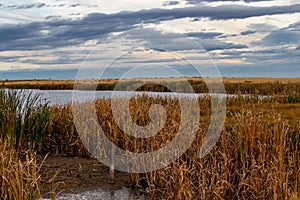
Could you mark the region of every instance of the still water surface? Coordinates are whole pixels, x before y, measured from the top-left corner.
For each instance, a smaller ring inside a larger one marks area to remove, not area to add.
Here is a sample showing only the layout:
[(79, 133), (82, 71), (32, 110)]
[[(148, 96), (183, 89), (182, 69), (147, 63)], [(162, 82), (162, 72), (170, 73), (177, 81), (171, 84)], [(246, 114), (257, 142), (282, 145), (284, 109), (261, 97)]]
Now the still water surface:
[[(89, 100), (93, 100), (97, 98), (111, 98), (113, 92), (115, 96), (120, 97), (135, 96), (139, 96), (143, 94), (147, 94), (152, 97), (156, 96), (167, 97), (179, 97), (177, 98), (185, 97), (189, 97), (191, 98), (207, 96), (209, 94), (201, 94), (183, 93), (161, 92), (146, 92), (126, 91), (76, 91), (76, 100), (82, 102), (88, 101)], [(59, 104), (60, 105), (66, 104), (72, 101), (73, 91), (74, 90), (27, 90), (36, 93), (41, 94), (43, 98), (49, 100), (51, 105)], [(222, 97), (233, 97), (237, 95), (217, 94), (217, 96)]]

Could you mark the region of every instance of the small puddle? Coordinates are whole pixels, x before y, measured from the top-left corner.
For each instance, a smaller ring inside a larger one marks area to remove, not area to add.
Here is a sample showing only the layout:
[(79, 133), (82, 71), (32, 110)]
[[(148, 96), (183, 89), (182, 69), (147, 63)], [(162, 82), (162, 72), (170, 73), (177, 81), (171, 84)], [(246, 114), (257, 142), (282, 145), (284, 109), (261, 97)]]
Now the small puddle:
[[(114, 191), (99, 189), (93, 190), (75, 194), (65, 194), (59, 195), (55, 198), (58, 200), (106, 200), (144, 200), (146, 199), (144, 195), (138, 195), (136, 194), (131, 190), (125, 187), (119, 190), (112, 190)], [(49, 200), (47, 199), (42, 199), (45, 200)]]

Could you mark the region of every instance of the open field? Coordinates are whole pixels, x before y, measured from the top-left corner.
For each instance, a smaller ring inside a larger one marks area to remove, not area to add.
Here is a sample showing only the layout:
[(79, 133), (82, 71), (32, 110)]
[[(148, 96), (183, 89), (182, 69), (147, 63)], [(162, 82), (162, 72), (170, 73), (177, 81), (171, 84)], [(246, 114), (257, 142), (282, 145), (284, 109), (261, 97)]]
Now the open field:
[[(242, 78), (233, 78), (223, 77), (223, 82), (226, 83), (259, 83), (273, 83), (277, 82), (285, 84), (290, 83), (300, 83), (300, 78), (246, 78), (248, 77)], [(5, 86), (22, 85), (32, 85), (30, 86), (39, 85), (70, 85), (74, 84), (74, 80), (6, 80), (2, 80), (0, 83)], [(192, 78), (188, 77), (190, 78), (140, 78), (125, 80), (127, 79), (116, 80), (118, 79), (104, 79), (99, 81), (99, 84), (111, 84), (116, 82), (117, 81), (124, 82), (133, 81), (137, 81), (137, 80), (145, 82), (147, 81), (158, 82), (164, 82), (162, 81), (171, 82), (176, 82), (185, 80), (202, 81), (204, 80), (201, 78)], [(85, 81), (81, 81), (88, 84), (91, 81), (87, 80)]]
[[(187, 151), (178, 159), (170, 165), (157, 171), (141, 174), (127, 174), (116, 172), (116, 177), (121, 177), (121, 183), (143, 191), (147, 196), (154, 199), (300, 199), (300, 93), (298, 83), (272, 83), (268, 84), (246, 83), (244, 79), (244, 84), (231, 83), (226, 87), (233, 93), (248, 94), (256, 90), (255, 94), (272, 94), (273, 98), (262, 99), (241, 97), (228, 99), (225, 125), (217, 144), (207, 156), (201, 159), (197, 156), (205, 135), (211, 115), (210, 98), (199, 99), (200, 115), (200, 128), (197, 132), (197, 136)], [(42, 195), (47, 194), (53, 197), (62, 190), (71, 191), (86, 190), (102, 186), (107, 188), (120, 187), (115, 183), (111, 182), (107, 168), (93, 160), (78, 135), (73, 119), (71, 104), (53, 106), (37, 104), (39, 97), (24, 91), (11, 91), (6, 93), (0, 89), (0, 157), (0, 199), (38, 199)], [(166, 123), (163, 128), (156, 136), (145, 139), (136, 138), (128, 135), (118, 127), (113, 116), (110, 99), (99, 99), (95, 102), (95, 106), (98, 120), (107, 137), (120, 147), (131, 152), (150, 152), (168, 144), (176, 135), (180, 123), (188, 123), (189, 119), (180, 120), (180, 107), (177, 100), (166, 98), (150, 98), (143, 96), (130, 101), (129, 111), (134, 122), (142, 126), (150, 124), (149, 109), (155, 102), (166, 108), (167, 116)], [(93, 145), (100, 146), (102, 142), (97, 139), (97, 130), (86, 133), (84, 142)], [(79, 162), (86, 162), (92, 165), (97, 172), (88, 171), (87, 166)], [(101, 150), (102, 157), (107, 157), (106, 152)], [(48, 159), (42, 160), (48, 153)]]

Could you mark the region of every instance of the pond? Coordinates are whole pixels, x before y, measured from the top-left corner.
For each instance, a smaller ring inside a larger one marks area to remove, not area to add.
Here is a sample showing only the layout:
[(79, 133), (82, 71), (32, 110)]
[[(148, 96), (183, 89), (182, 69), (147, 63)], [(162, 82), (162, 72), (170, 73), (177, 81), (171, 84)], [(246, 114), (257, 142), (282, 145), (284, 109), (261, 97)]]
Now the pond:
[[(120, 97), (133, 96), (139, 96), (143, 94), (146, 94), (153, 97), (157, 96), (168, 97), (178, 97), (176, 98), (189, 97), (191, 98), (208, 96), (208, 94), (201, 93), (199, 94), (187, 93), (183, 93), (161, 92), (144, 92), (130, 91), (76, 91), (77, 98), (75, 99), (80, 99), (81, 103), (89, 100), (93, 100), (97, 98), (109, 98), (111, 97), (113, 92), (115, 93), (113, 94)], [(27, 90), (36, 93), (43, 95), (42, 96), (42, 97), (50, 101), (50, 104), (53, 105), (57, 104), (60, 105), (66, 104), (72, 101), (73, 91), (74, 90)], [(223, 97), (235, 97), (238, 95), (221, 94), (217, 94), (218, 96)]]
[[(124, 188), (117, 190), (111, 190), (111, 191), (99, 189), (95, 190), (88, 191), (76, 194), (65, 194), (59, 195), (55, 198), (58, 200), (101, 200), (142, 200), (147, 199), (143, 196), (145, 195), (139, 195), (135, 194), (132, 190), (129, 189), (124, 187)], [(42, 199), (45, 200), (49, 200), (47, 199)]]

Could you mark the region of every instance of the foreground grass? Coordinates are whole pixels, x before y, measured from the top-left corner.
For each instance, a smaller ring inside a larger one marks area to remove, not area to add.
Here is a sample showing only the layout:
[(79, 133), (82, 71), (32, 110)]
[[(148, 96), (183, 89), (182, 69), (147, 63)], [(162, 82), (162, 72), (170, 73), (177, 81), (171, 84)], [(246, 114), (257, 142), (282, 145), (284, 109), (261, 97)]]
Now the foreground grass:
[(7, 146), (7, 144), (0, 142), (0, 175), (1, 173), (0, 182), (0, 199), (5, 199), (9, 200), (14, 199), (18, 200), (31, 199), (40, 199), (41, 195), (40, 190), (40, 176), (39, 172), (40, 168), (37, 163), (35, 154), (27, 152), (23, 153), (22, 158), (16, 150)]
[[(231, 122), (228, 121), (219, 141), (212, 152), (203, 159), (199, 159), (196, 154), (201, 146), (202, 142), (202, 137), (196, 139), (187, 153), (174, 163), (164, 169), (146, 174), (146, 180), (149, 186), (146, 191), (150, 196), (159, 199), (163, 198), (170, 199), (299, 199), (300, 184), (299, 186), (300, 176), (299, 164), (300, 153), (299, 149), (300, 135), (299, 131), (300, 123), (291, 124), (287, 121), (282, 119), (280, 114), (272, 112), (264, 114), (265, 110), (246, 109), (233, 117)], [(199, 133), (203, 136), (204, 130)]]
[[(300, 105), (297, 99), (299, 95), (296, 85), (291, 85), (291, 90), (282, 90), (287, 86), (275, 85), (274, 88), (260, 87), (257, 91), (278, 92), (278, 98), (260, 100), (256, 98), (249, 99), (240, 97), (235, 99), (228, 100), (226, 124), (219, 140), (211, 153), (201, 160), (198, 155), (210, 118), (210, 99), (199, 99), (199, 105), (201, 113), (200, 126), (196, 139), (188, 150), (178, 160), (163, 169), (144, 174), (129, 174), (129, 180), (135, 187), (143, 188), (146, 195), (154, 199), (300, 199), (300, 119), (299, 115)], [(46, 104), (40, 104), (40, 97), (29, 94), (15, 92), (7, 93), (0, 91), (0, 152), (1, 156), (0, 163), (0, 188), (1, 199), (40, 199), (40, 180), (39, 167), (36, 163), (35, 153), (44, 154), (51, 153), (60, 155), (90, 157), (89, 153), (83, 145), (74, 126), (71, 105), (57, 106), (50, 107)], [(112, 114), (110, 100), (104, 99), (97, 100), (95, 104), (96, 112), (102, 128), (114, 143), (128, 151), (139, 152), (146, 152), (159, 149), (173, 139), (176, 134), (180, 121), (180, 109), (177, 100), (160, 98), (155, 99), (144, 96), (133, 100), (130, 104), (130, 112), (134, 121), (141, 126), (146, 125), (151, 121), (148, 114), (150, 108), (154, 103), (158, 103), (166, 107), (167, 113), (166, 125), (155, 137), (140, 139), (130, 137), (118, 127)], [(87, 133), (90, 145), (99, 146), (96, 131), (92, 133)], [(106, 157), (106, 152), (97, 152)]]
[(41, 167), (37, 165), (36, 158), (36, 151), (40, 151), (42, 143), (41, 142), (49, 125), (49, 109), (46, 102), (42, 104), (40, 97), (32, 94), (31, 93), (11, 91), (7, 92), (0, 90), (0, 176), (0, 199), (40, 199), (40, 176), (39, 171)]
[[(166, 168), (145, 174), (130, 174), (130, 181), (135, 187), (144, 188), (147, 195), (154, 199), (278, 199), (298, 199), (300, 188), (300, 161), (300, 121), (296, 110), (300, 108), (300, 104), (279, 103), (275, 100), (267, 100), (263, 101), (247, 99), (235, 99), (228, 101), (228, 109), (226, 123), (220, 139), (212, 152), (203, 159), (199, 159), (198, 155), (210, 118), (210, 108), (209, 99), (199, 101), (201, 112), (201, 128), (196, 139), (192, 144), (189, 150), (176, 161)], [(160, 148), (165, 145), (175, 137), (179, 125), (180, 111), (177, 101), (170, 99), (147, 99), (142, 98), (131, 101), (130, 113), (138, 125), (147, 125), (150, 121), (148, 114), (149, 109), (153, 103), (159, 103), (166, 106), (168, 116), (166, 124), (161, 132), (157, 136), (145, 139), (139, 139), (129, 136), (119, 129), (111, 113), (111, 104), (110, 100), (101, 99), (96, 102), (96, 112), (102, 128), (114, 143), (126, 150), (133, 152), (149, 152)], [(63, 107), (54, 107), (58, 112), (53, 122), (56, 128), (63, 126), (60, 130), (65, 130), (64, 136), (58, 135), (62, 143), (53, 145), (59, 149), (54, 152), (70, 155), (77, 155), (84, 156), (89, 155), (76, 135), (72, 118), (70, 105)], [(102, 144), (97, 141), (96, 129), (94, 132), (86, 133), (86, 144), (97, 147)], [(98, 155), (107, 156), (106, 152), (97, 152)]]

